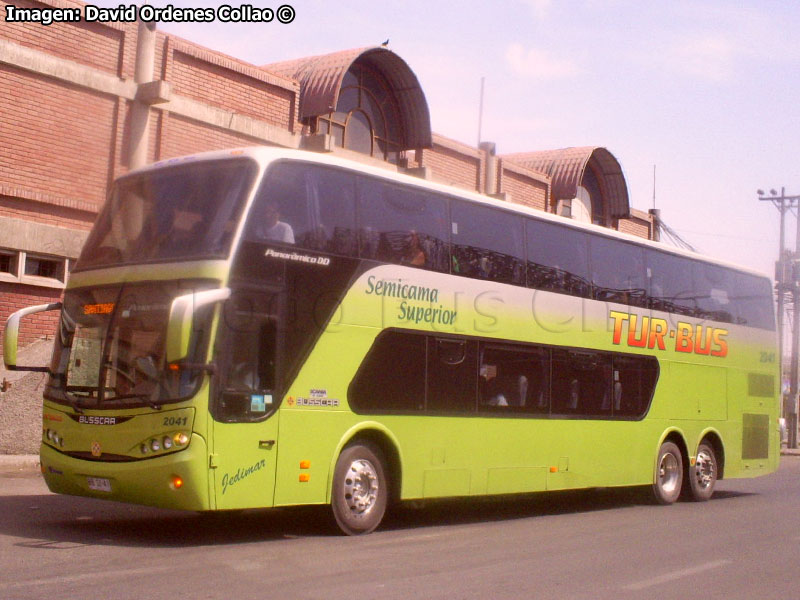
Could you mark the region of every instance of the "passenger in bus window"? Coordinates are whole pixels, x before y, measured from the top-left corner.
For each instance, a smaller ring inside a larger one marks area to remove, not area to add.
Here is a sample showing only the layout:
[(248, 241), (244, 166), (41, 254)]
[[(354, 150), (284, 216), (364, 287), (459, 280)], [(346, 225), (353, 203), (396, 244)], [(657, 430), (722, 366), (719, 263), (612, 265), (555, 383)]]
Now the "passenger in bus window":
[(499, 389), (497, 377), (498, 371), (497, 365), (491, 364), (482, 364), (480, 367), (480, 373), (482, 388), (482, 398), (484, 403), (490, 406), (501, 406), (505, 407), (509, 406), (508, 402), (504, 393)]
[(425, 266), (427, 260), (425, 252), (422, 247), (419, 237), (416, 231), (411, 231), (408, 246), (403, 261), (404, 263), (416, 266)]
[(294, 232), (291, 226), (287, 223), (280, 220), (280, 213), (279, 208), (276, 202), (272, 201), (265, 204), (265, 212), (266, 222), (262, 225), (260, 233), (262, 238), (291, 244), (295, 244)]
[(580, 383), (577, 378), (573, 378), (570, 382), (569, 387), (569, 401), (567, 407), (571, 410), (576, 410), (578, 407), (580, 396)]
[(311, 229), (306, 233), (300, 236), (301, 240), (299, 244), (306, 248), (319, 251), (324, 251), (328, 250), (328, 241), (329, 235), (324, 225), (318, 224), (317, 226)]

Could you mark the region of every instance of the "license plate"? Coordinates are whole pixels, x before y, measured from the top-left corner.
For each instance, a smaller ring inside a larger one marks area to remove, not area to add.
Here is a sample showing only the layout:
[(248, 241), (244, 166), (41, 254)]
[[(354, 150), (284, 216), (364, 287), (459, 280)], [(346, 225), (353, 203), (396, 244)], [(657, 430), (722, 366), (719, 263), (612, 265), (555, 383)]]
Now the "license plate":
[(96, 491), (107, 492), (112, 492), (111, 481), (106, 478), (102, 478), (88, 477), (87, 481), (89, 489)]

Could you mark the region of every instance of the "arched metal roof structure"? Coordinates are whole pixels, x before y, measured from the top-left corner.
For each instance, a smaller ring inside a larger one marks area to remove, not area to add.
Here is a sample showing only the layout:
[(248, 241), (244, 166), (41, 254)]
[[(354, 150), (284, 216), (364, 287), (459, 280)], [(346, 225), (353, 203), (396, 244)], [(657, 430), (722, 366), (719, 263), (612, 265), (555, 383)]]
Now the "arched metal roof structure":
[(262, 69), (300, 82), (300, 103), (299, 112), (301, 119), (326, 114), (335, 109), (344, 77), (352, 65), (357, 62), (370, 67), (383, 75), (396, 95), (399, 106), (405, 138), (405, 149), (427, 148), (432, 146), (429, 108), (425, 96), (416, 76), (404, 60), (385, 47), (375, 47), (361, 48), (266, 65)]
[(503, 158), (549, 176), (552, 182), (552, 197), (554, 201), (575, 198), (587, 167), (592, 168), (600, 182), (602, 194), (608, 207), (610, 218), (630, 218), (630, 206), (627, 186), (621, 166), (616, 158), (605, 147), (573, 147), (555, 150), (517, 153), (504, 155)]

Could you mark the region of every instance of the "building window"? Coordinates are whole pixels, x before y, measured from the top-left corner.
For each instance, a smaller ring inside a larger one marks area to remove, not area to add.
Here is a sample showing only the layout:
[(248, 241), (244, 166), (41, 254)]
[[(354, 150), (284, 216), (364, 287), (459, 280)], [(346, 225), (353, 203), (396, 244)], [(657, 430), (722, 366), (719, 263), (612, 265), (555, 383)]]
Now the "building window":
[(391, 162), (396, 163), (400, 152), (404, 145), (404, 141), (399, 104), (393, 90), (383, 75), (364, 65), (356, 63), (352, 66), (343, 79), (337, 105), (334, 111), (317, 118), (315, 133), (329, 134), (333, 137), (335, 145)]
[(64, 277), (64, 261), (59, 259), (39, 257), (35, 256), (27, 255), (25, 262), (24, 274), (27, 275), (60, 280), (63, 281)]
[(44, 256), (36, 255), (23, 251), (0, 249), (0, 281), (48, 287), (63, 287), (69, 271), (70, 263), (68, 259), (60, 257)]
[(58, 269), (59, 263), (56, 261), (47, 259), (32, 257), (28, 257), (25, 266), (25, 274), (28, 275), (51, 278), (58, 278)]
[(605, 207), (604, 196), (602, 192), (600, 179), (590, 164), (585, 171), (580, 186), (586, 190), (588, 197), (591, 214), (591, 222), (597, 225), (608, 226), (608, 219), (605, 213)]
[(17, 254), (12, 252), (8, 252), (0, 250), (0, 273), (3, 273), (16, 276), (17, 272)]

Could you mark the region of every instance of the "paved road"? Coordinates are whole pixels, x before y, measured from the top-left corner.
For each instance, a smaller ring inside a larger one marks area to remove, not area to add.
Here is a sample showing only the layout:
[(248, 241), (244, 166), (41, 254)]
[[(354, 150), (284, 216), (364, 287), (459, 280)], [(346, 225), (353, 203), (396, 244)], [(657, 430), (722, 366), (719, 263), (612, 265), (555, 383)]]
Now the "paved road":
[(612, 490), (538, 496), (513, 502), (448, 502), (421, 509), (402, 509), (380, 531), (363, 538), (338, 537), (328, 529), (327, 512), (313, 509), (250, 512), (211, 517), (48, 494), (37, 472), (0, 471), (0, 598), (11, 600), (40, 598), (121, 599), (173, 598), (256, 599), (446, 598), (671, 599), (788, 599), (800, 596), (800, 456), (785, 456), (779, 473), (761, 479), (722, 481), (713, 499), (705, 504), (679, 503), (670, 507), (645, 505), (636, 494)]

